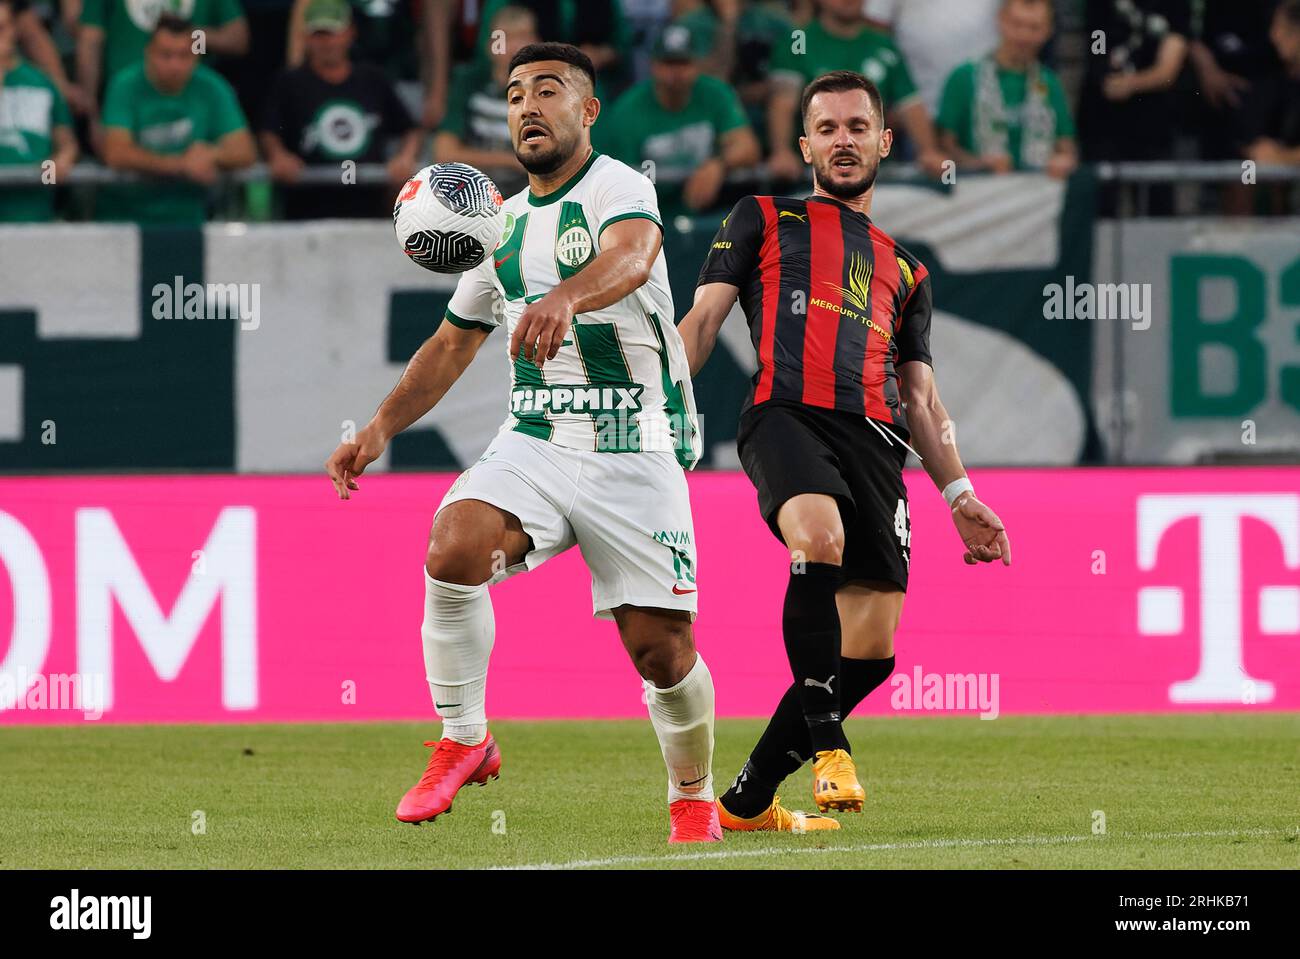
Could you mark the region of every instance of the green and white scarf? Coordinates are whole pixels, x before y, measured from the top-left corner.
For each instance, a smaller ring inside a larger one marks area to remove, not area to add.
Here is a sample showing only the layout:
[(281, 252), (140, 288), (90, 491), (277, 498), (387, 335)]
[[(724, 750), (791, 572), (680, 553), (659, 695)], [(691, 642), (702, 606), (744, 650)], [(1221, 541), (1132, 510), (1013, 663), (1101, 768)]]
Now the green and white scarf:
[[(1021, 115), (1021, 154), (1018, 166), (1033, 169), (1045, 167), (1055, 148), (1056, 132), (1056, 115), (1049, 101), (1047, 84), (1043, 81), (1039, 64), (1035, 62), (1030, 66), (1026, 80), (1026, 96)], [(991, 53), (978, 63), (977, 72), (974, 135), (978, 155), (1010, 154), (1007, 111), (998, 77), (998, 65)]]

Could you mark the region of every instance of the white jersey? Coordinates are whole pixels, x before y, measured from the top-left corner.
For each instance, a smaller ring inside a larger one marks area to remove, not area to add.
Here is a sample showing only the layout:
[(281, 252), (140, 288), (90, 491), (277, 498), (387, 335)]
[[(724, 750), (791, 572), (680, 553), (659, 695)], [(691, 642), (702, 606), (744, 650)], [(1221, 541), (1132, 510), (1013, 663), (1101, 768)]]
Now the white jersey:
[[(674, 324), (674, 311), (664, 254), (661, 248), (646, 283), (609, 307), (577, 315), (557, 355), (539, 368), (521, 354), (513, 364), (510, 407), (502, 432), (512, 430), (569, 448), (603, 452), (674, 451), (682, 466), (692, 467), (699, 458), (700, 442), (692, 388), (684, 347)], [(490, 329), (505, 324), (506, 348), (524, 308), (585, 267), (600, 251), (600, 233), (612, 223), (637, 216), (662, 225), (653, 186), (647, 178), (621, 162), (594, 151), (588, 161), (563, 187), (539, 199), (527, 188), (503, 202), (506, 226), (501, 244), (481, 265), (462, 274), (445, 316), (457, 327)]]

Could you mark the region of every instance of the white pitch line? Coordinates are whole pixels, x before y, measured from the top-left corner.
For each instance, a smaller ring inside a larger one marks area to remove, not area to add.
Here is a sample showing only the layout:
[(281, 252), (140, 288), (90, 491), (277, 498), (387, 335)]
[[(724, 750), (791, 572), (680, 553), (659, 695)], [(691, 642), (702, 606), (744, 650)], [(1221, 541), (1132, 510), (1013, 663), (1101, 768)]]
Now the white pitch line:
[(560, 863), (543, 863), (493, 867), (506, 870), (556, 870), (594, 868), (652, 863), (670, 863), (733, 859), (774, 855), (828, 854), (883, 851), (1010, 846), (1044, 846), (1099, 841), (1112, 837), (1119, 839), (1152, 840), (1262, 836), (1288, 834), (1297, 830), (1249, 829), (1180, 832), (1086, 835), (1040, 836), (1002, 838), (938, 839), (852, 845), (848, 846), (800, 847), (796, 846), (760, 849), (722, 850), (690, 853), (613, 857), (598, 859), (576, 860)]

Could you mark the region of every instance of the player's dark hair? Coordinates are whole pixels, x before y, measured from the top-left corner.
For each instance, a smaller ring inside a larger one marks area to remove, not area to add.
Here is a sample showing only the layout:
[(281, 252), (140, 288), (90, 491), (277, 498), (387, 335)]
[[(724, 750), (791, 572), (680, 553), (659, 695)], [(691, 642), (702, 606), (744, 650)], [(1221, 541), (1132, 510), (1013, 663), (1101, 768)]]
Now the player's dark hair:
[(1300, 28), (1300, 0), (1282, 0), (1277, 9), (1277, 14), (1286, 19), (1293, 28)]
[(846, 70), (839, 70), (826, 73), (814, 80), (805, 87), (801, 99), (800, 110), (802, 122), (806, 128), (811, 101), (815, 95), (825, 92), (844, 92), (854, 90), (864, 90), (883, 125), (884, 119), (883, 100), (879, 90), (873, 82), (862, 74)]
[(512, 58), (508, 66), (508, 73), (512, 73), (519, 66), (542, 61), (556, 61), (563, 62), (577, 68), (585, 74), (594, 88), (595, 82), (595, 69), (590, 57), (577, 47), (567, 43), (549, 42), (540, 42), (523, 46)]
[(163, 13), (159, 17), (154, 29), (153, 34), (164, 32), (170, 34), (191, 36), (194, 29), (193, 21), (171, 13)]

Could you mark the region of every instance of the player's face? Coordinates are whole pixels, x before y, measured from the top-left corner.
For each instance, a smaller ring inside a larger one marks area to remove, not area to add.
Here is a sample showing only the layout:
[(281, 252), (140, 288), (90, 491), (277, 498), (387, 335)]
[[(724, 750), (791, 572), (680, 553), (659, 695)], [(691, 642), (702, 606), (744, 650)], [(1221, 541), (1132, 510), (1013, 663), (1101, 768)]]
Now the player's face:
[(799, 139), (805, 162), (812, 165), (816, 183), (830, 195), (846, 199), (860, 196), (874, 184), (881, 159), (889, 155), (892, 144), (892, 131), (885, 128), (865, 90), (817, 93), (811, 101), (805, 135)]
[(1052, 29), (1052, 19), (1050, 7), (1045, 3), (1032, 3), (1012, 2), (1003, 7), (999, 15), (999, 27), (1003, 42), (1017, 58), (1028, 61), (1037, 58), (1039, 52), (1050, 36)]
[(164, 92), (178, 91), (186, 86), (194, 71), (198, 59), (192, 49), (190, 35), (182, 33), (172, 33), (163, 31), (154, 34), (149, 43), (147, 55), (152, 80)]
[(531, 173), (545, 175), (562, 167), (586, 141), (586, 130), (594, 123), (599, 111), (599, 102), (592, 96), (589, 81), (583, 72), (561, 61), (542, 61), (519, 66), (512, 72), (507, 86), (508, 122), (514, 151), (521, 164)]

